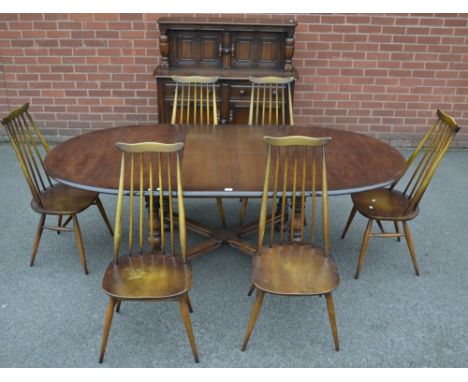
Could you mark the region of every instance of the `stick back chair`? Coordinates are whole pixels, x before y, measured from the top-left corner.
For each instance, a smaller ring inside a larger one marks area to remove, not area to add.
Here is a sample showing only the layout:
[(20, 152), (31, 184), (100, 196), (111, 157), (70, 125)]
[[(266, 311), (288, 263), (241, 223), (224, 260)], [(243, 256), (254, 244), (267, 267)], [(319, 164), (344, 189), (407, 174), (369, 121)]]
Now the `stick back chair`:
[[(257, 125), (294, 125), (292, 92), (291, 85), (294, 81), (294, 77), (251, 77), (248, 78), (251, 83), (251, 94), (249, 110), (249, 118), (248, 123), (250, 126)], [(242, 226), (246, 213), (248, 202), (248, 198), (241, 198), (242, 206), (238, 225)]]
[[(326, 153), (325, 148), (332, 138), (316, 138), (297, 136), (288, 137), (264, 137), (268, 152), (261, 205), (258, 241), (258, 252), (253, 258), (252, 286), (249, 295), (256, 289), (257, 295), (241, 349), (245, 350), (261, 307), (265, 293), (289, 296), (325, 295), (331, 328), (336, 351), (340, 350), (332, 294), (339, 284), (339, 276), (334, 259), (329, 254), (329, 225)], [(285, 216), (287, 197), (291, 197), (293, 204), (300, 203), (300, 209), (292, 208), (293, 214), (300, 214), (300, 220), (304, 221), (306, 213), (306, 195), (311, 198), (309, 237), (307, 241), (305, 227), (301, 226), (299, 237), (295, 237), (294, 216), (287, 220)], [(322, 230), (323, 246), (318, 246), (315, 239), (317, 206), (317, 193), (322, 195)], [(272, 197), (271, 213), (274, 217), (270, 220), (268, 244), (264, 245), (267, 228), (267, 217), (268, 201)], [(280, 228), (277, 233), (274, 222), (275, 213), (280, 213)]]
[[(78, 221), (77, 214), (86, 209), (93, 204), (97, 206), (112, 236), (112, 228), (106, 214), (98, 193), (76, 189), (62, 184), (53, 183), (43, 168), (45, 155), (49, 152), (49, 147), (28, 111), (30, 103), (26, 104), (12, 111), (2, 122), (6, 129), (11, 144), (13, 148), (32, 196), (31, 206), (34, 211), (40, 214), (40, 218), (35, 237), (31, 259), (30, 266), (34, 265), (42, 233), (44, 229), (52, 230), (57, 232), (74, 231), (84, 273), (88, 274), (85, 254), (80, 227)], [(53, 215), (58, 216), (57, 225), (45, 225), (46, 215)], [(73, 228), (66, 227), (71, 220), (73, 221)], [(62, 223), (62, 217), (69, 215), (66, 221)]]
[[(219, 77), (189, 76), (173, 76), (172, 79), (175, 83), (174, 101), (173, 106), (171, 120), (171, 124), (218, 125), (218, 118), (216, 91), (216, 87), (215, 83), (218, 81)], [(226, 227), (226, 223), (223, 205), (221, 196), (216, 198), (218, 211), (223, 227)]]
[[(437, 114), (438, 118), (429, 130), (407, 161), (405, 173), (388, 188), (382, 188), (352, 195), (353, 206), (342, 236), (344, 238), (357, 211), (369, 220), (365, 231), (354, 279), (358, 279), (366, 253), (368, 243), (371, 237), (384, 238), (397, 238), (399, 242), (401, 237), (405, 237), (411, 257), (416, 275), (419, 275), (419, 269), (411, 233), (408, 222), (416, 217), (419, 212), (419, 205), (426, 190), (453, 139), (459, 130), (457, 123), (452, 117), (438, 109)], [(385, 232), (381, 221), (392, 221), (396, 232)], [(402, 192), (395, 189), (396, 185), (403, 181), (405, 174), (410, 177)], [(372, 233), (372, 226), (374, 221), (379, 225), (381, 232), (377, 233)], [(403, 232), (400, 232), (400, 222), (403, 226)]]
[[(116, 143), (117, 148), (122, 151), (120, 177), (115, 219), (114, 256), (105, 273), (102, 284), (103, 289), (110, 298), (105, 318), (99, 362), (103, 362), (114, 311), (119, 311), (121, 301), (150, 301), (177, 300), (178, 302), (195, 361), (199, 359), (189, 314), (192, 310), (188, 293), (192, 283), (192, 274), (191, 267), (187, 260), (185, 211), (182, 190), (179, 152), (183, 149), (183, 143), (167, 144), (152, 142), (134, 144)], [(155, 216), (154, 204), (159, 203), (160, 222), (159, 226), (161, 243), (156, 245), (151, 235), (145, 248), (144, 240), (144, 197), (148, 196), (149, 210), (149, 231), (153, 233)], [(129, 195), (128, 236), (128, 244), (125, 255), (120, 256), (122, 240), (124, 195)], [(174, 225), (174, 214), (173, 203), (177, 199), (179, 239), (177, 241)], [(134, 240), (139, 244), (134, 250)], [(164, 217), (170, 217), (166, 225)], [(138, 214), (138, 223), (134, 224)], [(136, 204), (135, 195), (139, 199)]]
[(175, 90), (171, 120), (171, 124), (185, 124), (218, 125), (218, 120), (216, 90), (215, 84), (218, 80), (218, 77), (188, 76), (173, 76), (172, 79), (175, 83)]

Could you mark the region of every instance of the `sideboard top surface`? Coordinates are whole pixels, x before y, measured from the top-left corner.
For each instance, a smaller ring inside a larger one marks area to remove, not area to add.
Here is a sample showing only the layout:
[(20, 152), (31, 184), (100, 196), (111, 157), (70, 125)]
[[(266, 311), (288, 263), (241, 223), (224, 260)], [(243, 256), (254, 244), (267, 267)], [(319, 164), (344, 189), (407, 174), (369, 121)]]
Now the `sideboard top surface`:
[(222, 26), (245, 27), (251, 26), (256, 27), (262, 26), (265, 27), (295, 27), (297, 24), (293, 18), (285, 16), (272, 16), (274, 17), (261, 16), (244, 18), (240, 17), (225, 17), (221, 18), (210, 16), (200, 16), (185, 16), (161, 17), (158, 21), (159, 26), (173, 26), (188, 27), (188, 25)]

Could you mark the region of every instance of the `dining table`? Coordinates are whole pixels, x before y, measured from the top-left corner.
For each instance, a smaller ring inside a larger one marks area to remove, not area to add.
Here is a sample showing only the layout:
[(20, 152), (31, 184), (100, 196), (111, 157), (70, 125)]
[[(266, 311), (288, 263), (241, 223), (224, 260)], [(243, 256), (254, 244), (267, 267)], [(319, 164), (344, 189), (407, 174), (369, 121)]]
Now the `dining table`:
[[(188, 125), (147, 124), (116, 127), (98, 130), (71, 138), (55, 146), (47, 155), (44, 162), (45, 171), (58, 182), (81, 189), (108, 194), (118, 194), (121, 155), (115, 143), (161, 142), (166, 143), (184, 142), (184, 147), (181, 159), (182, 184), (184, 197), (207, 198), (260, 198), (262, 193), (267, 152), (263, 137), (296, 135), (314, 137), (332, 137), (327, 149), (328, 195), (345, 195), (388, 186), (400, 178), (406, 169), (406, 160), (398, 150), (387, 143), (374, 137), (345, 130), (312, 126)], [(256, 254), (256, 246), (245, 240), (245, 236), (254, 233), (258, 225), (258, 220), (236, 227), (211, 227), (191, 218), (186, 218), (187, 229), (205, 237), (204, 241), (189, 247), (187, 255), (191, 257), (213, 250), (223, 245), (234, 247), (250, 255)], [(160, 241), (158, 229), (156, 225), (151, 240)]]

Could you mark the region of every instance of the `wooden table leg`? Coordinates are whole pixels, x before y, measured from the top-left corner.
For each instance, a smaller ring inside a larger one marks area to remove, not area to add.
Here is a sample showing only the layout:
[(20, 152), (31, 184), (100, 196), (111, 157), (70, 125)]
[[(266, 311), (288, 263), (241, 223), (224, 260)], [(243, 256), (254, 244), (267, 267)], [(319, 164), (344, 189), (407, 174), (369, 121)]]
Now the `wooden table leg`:
[(151, 215), (149, 197), (145, 195), (145, 200), (146, 206), (148, 213), (148, 241), (153, 251), (157, 251), (161, 249), (161, 231), (160, 212), (159, 201), (157, 200), (153, 202), (153, 220), (152, 224), (153, 230), (150, 229), (151, 225), (150, 218), (151, 220)]

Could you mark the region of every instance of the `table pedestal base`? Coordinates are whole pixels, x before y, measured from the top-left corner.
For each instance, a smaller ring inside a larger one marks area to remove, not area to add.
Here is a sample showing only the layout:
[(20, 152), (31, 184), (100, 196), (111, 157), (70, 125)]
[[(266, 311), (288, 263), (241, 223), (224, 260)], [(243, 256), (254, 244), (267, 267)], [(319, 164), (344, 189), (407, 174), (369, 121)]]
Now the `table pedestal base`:
[[(211, 228), (201, 223), (189, 218), (186, 218), (186, 224), (187, 230), (207, 238), (207, 240), (188, 248), (187, 253), (188, 258), (193, 258), (200, 255), (225, 245), (235, 248), (250, 256), (256, 255), (257, 250), (257, 245), (252, 244), (242, 239), (242, 236), (247, 236), (255, 233), (258, 229), (258, 221), (254, 221), (235, 230), (219, 228)], [(267, 224), (271, 224), (271, 217), (267, 217)], [(275, 217), (275, 223), (279, 221), (279, 217)], [(179, 217), (175, 213), (175, 220)]]

